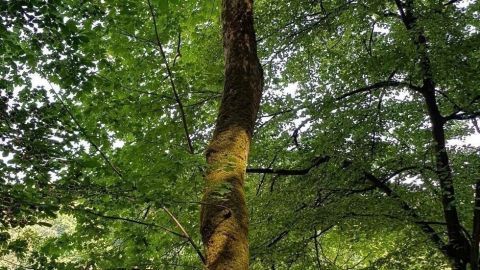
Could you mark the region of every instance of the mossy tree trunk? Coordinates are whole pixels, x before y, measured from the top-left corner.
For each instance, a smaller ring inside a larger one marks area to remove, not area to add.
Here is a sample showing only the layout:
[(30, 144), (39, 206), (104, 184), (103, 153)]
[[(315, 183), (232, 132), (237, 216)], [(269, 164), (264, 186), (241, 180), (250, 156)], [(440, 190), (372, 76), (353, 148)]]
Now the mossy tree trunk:
[(248, 269), (249, 256), (247, 235), (248, 231), (248, 218), (244, 190), (245, 173), (252, 134), (260, 102), (263, 85), (263, 78), (262, 69), (256, 53), (256, 42), (253, 23), (253, 0), (223, 0), (222, 5), (223, 40), (225, 64), (225, 81), (223, 95), (213, 137), (206, 152), (208, 167), (205, 179), (206, 184), (201, 213), (201, 233), (206, 255), (206, 269), (233, 269), (237, 270)]

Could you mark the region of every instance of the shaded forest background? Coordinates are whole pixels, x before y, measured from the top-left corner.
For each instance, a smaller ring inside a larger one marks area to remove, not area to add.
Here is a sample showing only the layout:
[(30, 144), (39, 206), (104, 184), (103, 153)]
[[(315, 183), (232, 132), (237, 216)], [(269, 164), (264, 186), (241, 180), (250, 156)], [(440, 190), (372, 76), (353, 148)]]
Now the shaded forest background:
[[(254, 7), (258, 50), (265, 77), (265, 87), (252, 143), (245, 187), (250, 218), (250, 269), (447, 269), (477, 262), (480, 236), (480, 130), (477, 121), (480, 115), (480, 4), (476, 1), (441, 1), (417, 0), (394, 1), (314, 0), (278, 1), (257, 0)], [(224, 82), (220, 8), (220, 1), (174, 0), (130, 1), (23, 0), (0, 2), (0, 223), (0, 268), (11, 269), (203, 269), (197, 252), (200, 245), (199, 214), (206, 164), (203, 157), (216, 120)]]

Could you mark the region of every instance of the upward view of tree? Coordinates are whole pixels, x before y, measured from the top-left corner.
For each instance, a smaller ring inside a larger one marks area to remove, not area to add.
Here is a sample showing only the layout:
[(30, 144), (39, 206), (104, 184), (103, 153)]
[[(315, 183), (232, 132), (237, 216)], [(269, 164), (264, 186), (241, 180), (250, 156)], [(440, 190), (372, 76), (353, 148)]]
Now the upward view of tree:
[(296, 1), (102, 0), (2, 0), (0, 10), (0, 269), (479, 269), (480, 215), (480, 42), (480, 2), (473, 0), (430, 1), (420, 0), (300, 0)]

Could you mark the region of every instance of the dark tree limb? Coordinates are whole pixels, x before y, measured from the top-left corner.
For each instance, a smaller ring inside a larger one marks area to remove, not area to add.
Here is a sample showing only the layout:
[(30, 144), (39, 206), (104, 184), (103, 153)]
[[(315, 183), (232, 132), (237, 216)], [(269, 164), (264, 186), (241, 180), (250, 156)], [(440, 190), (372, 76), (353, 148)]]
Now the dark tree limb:
[(457, 120), (469, 120), (474, 119), (480, 117), (480, 111), (478, 112), (469, 113), (465, 112), (464, 113), (458, 112), (456, 112), (444, 117), (444, 121)]
[(271, 247), (275, 245), (275, 244), (281, 240), (286, 236), (288, 235), (289, 231), (290, 230), (285, 230), (283, 231), (277, 236), (271, 240), (269, 244), (267, 244), (267, 247)]
[(436, 231), (428, 224), (422, 222), (420, 217), (412, 207), (407, 203), (383, 181), (377, 178), (371, 173), (365, 172), (365, 177), (374, 185), (380, 190), (393, 199), (398, 202), (400, 206), (413, 220), (425, 234), (429, 236), (430, 239), (436, 246), (444, 255), (448, 256), (448, 247), (440, 237)]
[[(372, 183), (373, 186), (378, 189), (397, 202), (400, 206), (420, 229), (424, 232), (441, 252), (447, 256), (448, 246), (443, 241), (438, 234), (429, 224), (425, 223), (411, 206), (407, 203), (395, 192), (388, 186), (387, 181), (393, 177), (403, 172), (413, 169), (418, 168), (417, 166), (408, 166), (392, 173), (383, 179), (379, 179), (369, 172), (363, 172), (365, 179)], [(330, 156), (323, 156), (325, 157), (315, 159), (311, 166), (304, 169), (289, 170), (283, 169), (279, 169), (275, 170), (266, 168), (267, 169), (247, 169), (247, 172), (252, 173), (268, 173), (280, 175), (307, 175), (311, 169), (318, 166), (323, 163), (330, 161)], [(278, 241), (275, 237), (271, 242), (277, 242), (286, 235), (278, 235)], [(353, 161), (348, 161), (343, 163), (351, 164)], [(367, 191), (372, 189), (370, 187), (364, 190)]]
[(451, 0), (446, 3), (442, 5), (444, 6), (448, 6), (458, 2), (460, 2), (463, 0)]
[(180, 49), (181, 47), (181, 31), (179, 31), (177, 41), (176, 55), (175, 55), (172, 66), (175, 67), (176, 63), (178, 58), (182, 56), (181, 53)]
[(375, 83), (349, 92), (337, 97), (336, 100), (341, 100), (359, 93), (369, 92), (373, 90), (380, 89), (388, 87), (405, 87), (418, 92), (422, 88), (413, 85), (409, 83), (401, 82), (393, 80), (387, 80), (389, 81), (384, 81)]
[(413, 45), (415, 45), (420, 64), (420, 71), (423, 82), (420, 93), (423, 95), (424, 103), (427, 109), (428, 115), (431, 125), (432, 140), (434, 147), (434, 152), (437, 178), (440, 184), (442, 204), (449, 239), (448, 248), (445, 254), (451, 262), (454, 269), (465, 269), (466, 264), (470, 262), (471, 244), (463, 231), (456, 206), (455, 193), (453, 182), (453, 174), (446, 148), (445, 129), (445, 118), (441, 114), (436, 95), (436, 83), (434, 79), (431, 64), (430, 57), (428, 53), (428, 42), (423, 28), (417, 25), (417, 17), (414, 13), (414, 0), (405, 0), (405, 4), (399, 0), (395, 0), (398, 9), (402, 16), (402, 20), (406, 29), (410, 34)]
[(330, 158), (329, 156), (322, 156), (314, 159), (314, 160), (310, 166), (303, 169), (283, 169), (261, 168), (247, 168), (246, 171), (248, 173), (261, 173), (266, 174), (287, 175), (305, 175), (309, 173), (313, 168), (317, 167), (322, 164), (327, 162), (331, 159)]
[[(258, 196), (263, 185), (266, 177), (266, 174), (263, 174), (257, 188), (256, 192), (256, 196)], [(278, 153), (277, 153), (272, 160), (269, 165), (268, 168), (269, 170), (272, 167), (276, 160), (278, 156)]]

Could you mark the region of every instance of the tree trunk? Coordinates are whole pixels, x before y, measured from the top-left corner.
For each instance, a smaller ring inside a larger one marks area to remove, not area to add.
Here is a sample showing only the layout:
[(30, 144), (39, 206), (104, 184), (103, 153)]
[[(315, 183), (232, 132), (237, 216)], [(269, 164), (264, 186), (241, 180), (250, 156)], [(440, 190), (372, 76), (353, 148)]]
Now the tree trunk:
[(223, 0), (222, 7), (222, 14), (225, 67), (225, 81), (223, 95), (213, 137), (206, 151), (206, 157), (208, 166), (205, 179), (206, 183), (201, 212), (201, 233), (206, 255), (206, 269), (232, 269), (237, 270), (248, 269), (249, 257), (247, 234), (248, 230), (248, 218), (244, 190), (245, 174), (250, 143), (260, 102), (263, 85), (263, 75), (261, 66), (256, 53), (256, 42), (253, 24), (252, 0)]
[(446, 147), (445, 134), (445, 119), (440, 112), (436, 98), (436, 88), (430, 64), (431, 62), (428, 53), (428, 45), (426, 36), (422, 28), (417, 26), (417, 18), (414, 14), (414, 0), (408, 0), (404, 1), (396, 0), (395, 1), (403, 22), (407, 30), (411, 32), (412, 36), (412, 40), (416, 47), (420, 62), (420, 67), (423, 83), (421, 90), (431, 125), (431, 130), (434, 147), (435, 165), (436, 172), (440, 185), (443, 211), (447, 227), (447, 231), (449, 243), (448, 245), (447, 254), (455, 270), (464, 270), (470, 261), (470, 253), (471, 248), (470, 243), (462, 229), (456, 206), (452, 171)]
[(471, 269), (474, 270), (478, 270), (479, 268), (479, 254), (480, 232), (480, 178), (476, 183), (475, 188), (475, 193), (474, 210), (473, 225), (472, 238), (471, 259)]
[(444, 124), (444, 120), (439, 111), (435, 96), (433, 83), (426, 81), (424, 85), (423, 93), (425, 101), (429, 114), (430, 121), (432, 126), (432, 132), (434, 144), (436, 165), (436, 173), (439, 179), (440, 186), (442, 193), (442, 203), (445, 220), (447, 224), (447, 230), (449, 242), (449, 253), (453, 260), (453, 269), (458, 270), (466, 269), (466, 265), (469, 261), (470, 244), (462, 231), (462, 227), (460, 223), (456, 206), (452, 172), (449, 161), (448, 155), (446, 151)]

